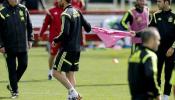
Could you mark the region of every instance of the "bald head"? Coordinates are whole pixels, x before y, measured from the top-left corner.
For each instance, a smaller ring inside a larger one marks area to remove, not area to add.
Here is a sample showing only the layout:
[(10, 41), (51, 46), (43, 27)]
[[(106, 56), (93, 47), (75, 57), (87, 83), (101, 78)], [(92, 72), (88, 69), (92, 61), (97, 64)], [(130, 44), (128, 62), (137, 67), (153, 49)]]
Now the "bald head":
[(159, 33), (157, 29), (153, 27), (148, 27), (150, 28), (147, 28), (144, 30), (140, 32), (142, 41), (144, 46), (150, 47), (148, 48), (155, 50), (156, 52), (160, 43), (160, 37)]

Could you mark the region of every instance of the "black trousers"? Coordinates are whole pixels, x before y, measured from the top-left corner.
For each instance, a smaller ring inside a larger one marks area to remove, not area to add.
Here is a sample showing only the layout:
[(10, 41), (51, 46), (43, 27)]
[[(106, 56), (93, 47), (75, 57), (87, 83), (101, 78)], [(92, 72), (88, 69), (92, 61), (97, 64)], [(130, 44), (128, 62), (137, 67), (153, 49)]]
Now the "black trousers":
[(140, 94), (132, 96), (131, 100), (154, 100), (154, 98), (146, 94)]
[(21, 78), (27, 67), (28, 61), (28, 56), (27, 52), (7, 52), (6, 62), (7, 62), (8, 71), (10, 84), (12, 88), (13, 92), (18, 92), (18, 83)]
[(164, 73), (165, 77), (164, 92), (164, 94), (169, 95), (170, 95), (171, 91), (172, 84), (171, 86), (170, 81), (170, 80), (174, 64), (174, 53), (173, 56), (169, 57), (166, 57), (167, 48), (166, 50), (162, 48), (161, 50), (160, 47), (157, 53), (158, 61), (158, 78), (157, 76), (158, 85), (161, 86), (161, 76), (164, 62), (165, 64)]

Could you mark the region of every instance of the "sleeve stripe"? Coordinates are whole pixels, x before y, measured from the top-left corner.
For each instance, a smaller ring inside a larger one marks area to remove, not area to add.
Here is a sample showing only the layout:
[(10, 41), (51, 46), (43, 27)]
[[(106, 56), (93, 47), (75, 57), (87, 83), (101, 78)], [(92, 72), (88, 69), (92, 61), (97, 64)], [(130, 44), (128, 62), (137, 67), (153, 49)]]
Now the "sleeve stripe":
[(62, 16), (61, 20), (62, 18), (61, 30), (60, 34), (56, 37), (60, 37), (62, 34), (64, 30), (65, 18), (65, 16)]
[(175, 41), (172, 46), (172, 48), (175, 48)]
[(128, 26), (125, 22), (129, 14), (129, 12), (127, 12), (122, 19), (122, 26), (127, 29), (128, 29)]
[(5, 18), (0, 12), (0, 16), (2, 19), (6, 19)]
[(62, 15), (63, 17), (64, 15), (69, 17), (71, 20), (71, 16), (68, 14), (63, 12)]
[(151, 56), (147, 55), (143, 58), (142, 63), (143, 63), (147, 62), (145, 61)]

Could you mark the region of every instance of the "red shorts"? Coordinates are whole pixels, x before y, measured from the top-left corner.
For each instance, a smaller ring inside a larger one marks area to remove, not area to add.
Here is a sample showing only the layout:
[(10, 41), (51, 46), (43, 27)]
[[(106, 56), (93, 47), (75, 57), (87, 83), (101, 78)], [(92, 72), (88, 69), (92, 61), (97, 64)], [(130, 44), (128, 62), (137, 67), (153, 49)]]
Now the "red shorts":
[(50, 43), (50, 55), (55, 56), (57, 53), (60, 47), (60, 44), (56, 45), (56, 47), (53, 47), (51, 41)]

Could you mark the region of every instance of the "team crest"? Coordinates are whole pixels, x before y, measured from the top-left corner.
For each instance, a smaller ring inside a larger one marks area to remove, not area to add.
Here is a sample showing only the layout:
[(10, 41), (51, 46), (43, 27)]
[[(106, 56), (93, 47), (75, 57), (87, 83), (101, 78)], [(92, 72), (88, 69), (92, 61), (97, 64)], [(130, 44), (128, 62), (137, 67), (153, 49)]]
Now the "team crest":
[(158, 17), (158, 21), (161, 21), (163, 19), (159, 18)]
[(7, 14), (6, 17), (9, 17), (11, 15)]
[(20, 10), (19, 12), (20, 16), (24, 16), (24, 15), (23, 11)]
[(173, 18), (171, 17), (169, 17), (168, 22), (173, 22)]

